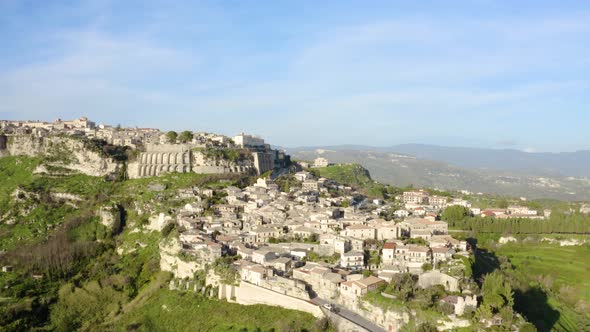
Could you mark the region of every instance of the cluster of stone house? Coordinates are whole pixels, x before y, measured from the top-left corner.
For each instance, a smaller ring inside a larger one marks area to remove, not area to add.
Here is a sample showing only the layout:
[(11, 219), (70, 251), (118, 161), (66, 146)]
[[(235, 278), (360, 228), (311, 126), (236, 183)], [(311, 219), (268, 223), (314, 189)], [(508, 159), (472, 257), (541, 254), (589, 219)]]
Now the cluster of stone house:
[(424, 190), (413, 190), (404, 192), (396, 198), (403, 203), (403, 208), (394, 211), (393, 215), (397, 218), (402, 219), (410, 216), (426, 218), (427, 219), (436, 220), (439, 212), (447, 207), (456, 205), (471, 208), (471, 204), (466, 200), (444, 196), (432, 195)]
[[(239, 255), (240, 259), (235, 262), (234, 266), (242, 281), (295, 297), (307, 300), (315, 296), (346, 306), (355, 306), (366, 293), (387, 284), (395, 273), (407, 272), (422, 275), (424, 264), (452, 261), (455, 253), (467, 254), (467, 244), (448, 235), (447, 223), (431, 218), (407, 218), (402, 221), (387, 221), (374, 214), (370, 209), (358, 209), (355, 199), (360, 193), (327, 179), (317, 178), (307, 171), (292, 174), (302, 185), (285, 193), (269, 178), (260, 178), (254, 184), (243, 189), (231, 186), (221, 189), (190, 188), (178, 191), (178, 197), (187, 201), (177, 216), (183, 251), (209, 263), (224, 255)], [(206, 206), (206, 198), (212, 196), (223, 197), (223, 203), (213, 206)], [(368, 263), (368, 252), (377, 250), (380, 263)], [(445, 284), (455, 290), (458, 281), (437, 271), (436, 280), (440, 274), (452, 282)], [(405, 239), (424, 238), (426, 245), (410, 244)], [(373, 275), (366, 277), (360, 272), (370, 268)], [(336, 192), (340, 195), (327, 195)]]
[(404, 272), (421, 273), (424, 263), (430, 263), (436, 266), (436, 263), (450, 261), (455, 253), (465, 254), (468, 248), (466, 242), (457, 240), (446, 234), (432, 235), (427, 240), (428, 245), (406, 244), (402, 241), (393, 239), (386, 242), (383, 246), (381, 254), (381, 265), (382, 269), (387, 274), (393, 272)]
[(482, 217), (489, 217), (499, 219), (518, 218), (539, 219), (543, 219), (551, 217), (551, 210), (547, 209), (543, 210), (541, 215), (537, 210), (524, 206), (513, 205), (508, 207), (505, 209), (500, 208), (476, 209), (472, 209), (472, 213), (475, 215), (478, 215)]
[(401, 219), (410, 216), (421, 217), (426, 219), (435, 220), (441, 210), (451, 206), (462, 206), (468, 208), (471, 214), (475, 216), (498, 218), (498, 219), (519, 218), (540, 219), (549, 218), (551, 214), (551, 209), (546, 209), (540, 212), (525, 206), (513, 205), (503, 209), (497, 208), (490, 208), (484, 209), (473, 207), (467, 200), (443, 196), (430, 195), (426, 190), (416, 190), (406, 191), (397, 198), (404, 204), (404, 209), (394, 211), (394, 216)]
[(67, 120), (57, 119), (53, 122), (37, 121), (32, 121), (28, 120), (22, 121), (18, 121), (0, 120), (0, 128), (5, 134), (22, 135), (33, 135), (39, 137), (43, 137), (52, 134), (85, 135), (94, 133), (98, 128), (95, 123), (84, 117), (72, 120)]

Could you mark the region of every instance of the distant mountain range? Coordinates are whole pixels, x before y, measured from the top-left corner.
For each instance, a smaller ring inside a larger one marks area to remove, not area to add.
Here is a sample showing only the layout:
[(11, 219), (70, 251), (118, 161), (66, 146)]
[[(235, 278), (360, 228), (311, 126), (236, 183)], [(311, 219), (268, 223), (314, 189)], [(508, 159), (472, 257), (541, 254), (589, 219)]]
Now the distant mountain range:
[(521, 151), (452, 147), (412, 144), (406, 144), (388, 147), (373, 147), (348, 145), (320, 147), (304, 147), (287, 149), (294, 159), (312, 160), (321, 155), (336, 163), (359, 163), (368, 169), (375, 180), (398, 186), (414, 185), (416, 187), (427, 187), (451, 190), (466, 190), (477, 192), (493, 193), (502, 195), (525, 196), (529, 198), (552, 198), (566, 200), (590, 200), (590, 151), (583, 151), (563, 153), (529, 153)]

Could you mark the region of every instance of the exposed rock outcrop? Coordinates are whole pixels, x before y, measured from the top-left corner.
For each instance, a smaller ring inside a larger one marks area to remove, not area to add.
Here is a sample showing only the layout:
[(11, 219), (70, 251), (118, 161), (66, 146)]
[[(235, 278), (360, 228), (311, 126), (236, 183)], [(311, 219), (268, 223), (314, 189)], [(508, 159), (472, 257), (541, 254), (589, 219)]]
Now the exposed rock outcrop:
[(45, 172), (49, 173), (53, 172), (51, 168), (56, 168), (79, 172), (91, 176), (104, 176), (114, 174), (119, 171), (119, 164), (115, 161), (85, 147), (83, 141), (68, 137), (56, 136), (52, 136), (41, 138), (28, 135), (22, 135), (18, 136), (8, 136), (5, 148), (3, 152), (3, 156), (20, 156), (43, 157), (45, 162), (36, 172)]
[(160, 244), (160, 269), (163, 271), (167, 271), (172, 272), (175, 278), (193, 278), (195, 272), (199, 270), (204, 269), (203, 265), (195, 261), (184, 261), (179, 257), (182, 247), (182, 246), (179, 240), (174, 238), (164, 240)]

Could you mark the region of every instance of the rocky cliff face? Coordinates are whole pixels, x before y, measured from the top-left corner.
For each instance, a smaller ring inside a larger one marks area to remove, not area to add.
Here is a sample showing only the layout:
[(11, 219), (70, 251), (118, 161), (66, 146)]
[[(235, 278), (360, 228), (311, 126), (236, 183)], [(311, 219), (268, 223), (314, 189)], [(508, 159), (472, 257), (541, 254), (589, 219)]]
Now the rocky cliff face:
[(184, 261), (179, 257), (182, 247), (179, 239), (173, 238), (161, 242), (159, 246), (160, 250), (160, 269), (163, 271), (168, 271), (172, 273), (176, 279), (189, 278), (194, 277), (194, 273), (199, 270), (204, 269), (204, 265), (196, 261)]
[(93, 176), (104, 176), (116, 173), (119, 169), (120, 165), (115, 161), (102, 155), (98, 152), (87, 149), (82, 141), (66, 137), (50, 137), (40, 138), (27, 135), (21, 136), (11, 136), (7, 138), (5, 148), (0, 156), (16, 156), (21, 155), (35, 157), (42, 157), (44, 160), (43, 165), (36, 171), (49, 173), (57, 168), (65, 170), (74, 171)]

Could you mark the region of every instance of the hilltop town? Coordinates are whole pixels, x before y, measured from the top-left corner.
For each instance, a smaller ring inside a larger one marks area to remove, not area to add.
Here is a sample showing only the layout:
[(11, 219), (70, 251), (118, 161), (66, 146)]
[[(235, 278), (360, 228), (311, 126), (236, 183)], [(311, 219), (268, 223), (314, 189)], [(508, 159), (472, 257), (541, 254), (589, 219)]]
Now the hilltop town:
[[(475, 324), (480, 328), (503, 327), (514, 329), (526, 324), (523, 318), (502, 306), (496, 307), (481, 301), (482, 289), (473, 278), (474, 243), (449, 233), (449, 224), (443, 217), (446, 211), (459, 210), (467, 216), (496, 219), (542, 220), (551, 217), (551, 209), (535, 209), (520, 205), (509, 205), (504, 208), (477, 208), (461, 194), (437, 193), (424, 189), (408, 189), (377, 197), (353, 185), (322, 176), (322, 170), (338, 167), (322, 157), (312, 161), (293, 161), (282, 151), (274, 150), (263, 139), (242, 133), (232, 137), (207, 133), (163, 132), (156, 129), (126, 128), (98, 125), (86, 118), (70, 121), (41, 122), (35, 121), (1, 121), (0, 149), (6, 156), (33, 155), (42, 151), (52, 167), (44, 166), (47, 175), (56, 176), (55, 169), (68, 168), (73, 163), (48, 158), (52, 138), (103, 141), (104, 145), (124, 148), (126, 158), (112, 161), (125, 180), (131, 180), (132, 189), (118, 195), (131, 202), (125, 208), (128, 221), (122, 233), (137, 239), (117, 246), (116, 251), (120, 256), (130, 255), (145, 246), (151, 233), (161, 234), (161, 239), (156, 241), (159, 269), (173, 274), (166, 287), (172, 290), (202, 292), (218, 299), (241, 304), (264, 304), (308, 312), (317, 318), (327, 317), (341, 331), (400, 331), (409, 326), (430, 325), (440, 330), (467, 328)], [(191, 174), (220, 176), (199, 185), (171, 186), (173, 182)], [(112, 229), (115, 223), (112, 206), (102, 206), (98, 212), (101, 224)], [(24, 138), (35, 140), (43, 148), (30, 153), (17, 146)], [(77, 208), (83, 198), (64, 192), (59, 199)], [(34, 195), (21, 188), (16, 198)]]
[[(123, 147), (140, 151), (135, 161), (128, 164), (128, 173), (130, 178), (136, 178), (148, 176), (154, 176), (167, 172), (185, 173), (190, 172), (213, 174), (226, 173), (244, 173), (255, 172), (261, 174), (270, 170), (287, 166), (290, 162), (283, 151), (274, 150), (260, 138), (242, 133), (233, 137), (202, 132), (194, 133), (186, 131), (179, 134), (175, 132), (163, 132), (157, 129), (147, 128), (123, 128), (119, 126), (99, 125), (85, 117), (69, 121), (58, 119), (53, 122), (35, 121), (0, 121), (0, 128), (5, 136), (28, 136), (41, 140), (46, 137), (57, 136), (83, 137), (89, 140), (98, 140), (114, 146)], [(223, 158), (229, 148), (236, 152), (227, 158)], [(7, 144), (0, 142), (0, 149)]]

